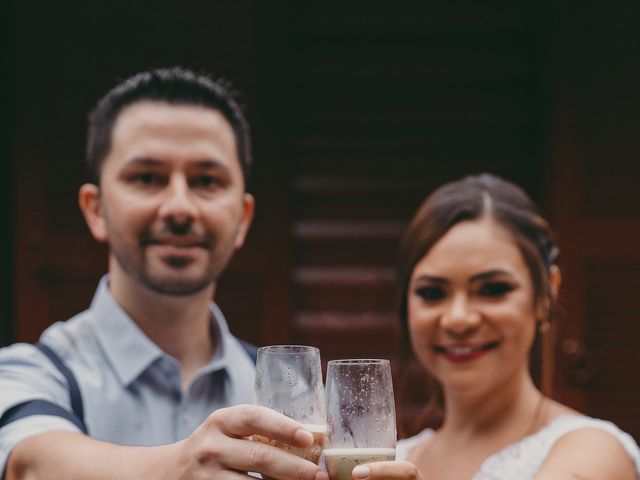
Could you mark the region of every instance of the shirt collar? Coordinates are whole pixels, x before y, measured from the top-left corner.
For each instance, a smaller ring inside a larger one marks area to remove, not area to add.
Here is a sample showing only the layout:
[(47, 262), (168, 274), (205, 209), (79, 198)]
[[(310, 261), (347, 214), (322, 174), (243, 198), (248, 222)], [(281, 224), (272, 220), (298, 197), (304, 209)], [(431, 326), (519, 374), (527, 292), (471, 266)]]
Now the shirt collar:
[[(108, 275), (104, 275), (101, 280), (90, 307), (95, 323), (96, 335), (105, 355), (113, 367), (116, 374), (123, 385), (127, 386), (135, 380), (160, 357), (173, 358), (164, 352), (150, 339), (142, 331), (117, 302), (110, 293), (108, 285)], [(226, 367), (228, 362), (228, 344), (230, 335), (227, 323), (219, 308), (211, 302), (211, 331), (216, 343), (214, 347), (215, 355), (204, 369), (208, 371), (218, 370)]]

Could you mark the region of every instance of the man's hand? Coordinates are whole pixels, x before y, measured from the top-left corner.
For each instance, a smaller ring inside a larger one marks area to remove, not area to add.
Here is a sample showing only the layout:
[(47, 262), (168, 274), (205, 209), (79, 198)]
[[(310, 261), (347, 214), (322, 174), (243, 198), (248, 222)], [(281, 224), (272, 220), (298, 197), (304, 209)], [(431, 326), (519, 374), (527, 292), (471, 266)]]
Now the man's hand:
[(312, 434), (301, 428), (300, 424), (276, 412), (263, 407), (242, 405), (215, 411), (188, 439), (172, 444), (148, 447), (118, 445), (93, 439), (78, 433), (54, 431), (30, 437), (19, 443), (9, 457), (6, 472), (6, 480), (112, 480), (133, 479), (138, 480), (161, 479), (165, 480), (248, 479), (247, 472), (258, 472), (279, 480), (329, 480), (328, 475), (317, 465), (267, 444), (249, 440), (249, 436), (256, 434), (299, 447), (309, 447), (313, 441)]
[(180, 448), (178, 478), (186, 480), (205, 478), (225, 479), (246, 478), (246, 472), (257, 472), (272, 478), (282, 480), (329, 480), (329, 476), (316, 465), (270, 445), (248, 439), (252, 435), (257, 434), (297, 447), (310, 447), (314, 440), (311, 433), (303, 429), (299, 423), (268, 408), (250, 405), (241, 405), (233, 407), (217, 410), (188, 438), (175, 446)]

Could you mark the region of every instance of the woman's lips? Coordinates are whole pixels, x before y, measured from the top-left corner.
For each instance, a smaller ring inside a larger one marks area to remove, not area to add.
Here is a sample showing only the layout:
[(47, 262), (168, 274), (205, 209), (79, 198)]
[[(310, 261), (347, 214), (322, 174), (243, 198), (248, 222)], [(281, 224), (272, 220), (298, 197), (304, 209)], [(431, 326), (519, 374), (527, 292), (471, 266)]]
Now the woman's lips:
[(442, 354), (446, 359), (452, 362), (457, 363), (469, 362), (478, 359), (490, 350), (495, 349), (498, 345), (498, 341), (490, 342), (480, 345), (458, 345), (444, 346), (438, 345), (433, 348), (437, 353)]

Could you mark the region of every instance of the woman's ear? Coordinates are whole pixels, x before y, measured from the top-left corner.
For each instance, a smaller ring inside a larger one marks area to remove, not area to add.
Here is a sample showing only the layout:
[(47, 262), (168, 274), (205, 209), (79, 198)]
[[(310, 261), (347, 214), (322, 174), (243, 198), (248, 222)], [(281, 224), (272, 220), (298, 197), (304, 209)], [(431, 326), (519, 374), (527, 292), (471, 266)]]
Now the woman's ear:
[(558, 295), (561, 282), (561, 274), (560, 270), (558, 266), (554, 264), (550, 268), (549, 274), (550, 288), (550, 293), (551, 297), (554, 301), (557, 300)]
[(555, 302), (557, 299), (561, 282), (561, 274), (558, 265), (552, 265), (549, 271), (549, 297), (541, 298), (536, 307), (536, 316), (539, 322), (547, 322), (551, 303)]
[(85, 220), (94, 238), (100, 242), (106, 242), (108, 238), (106, 224), (103, 214), (100, 198), (100, 193), (99, 188), (96, 184), (87, 183), (80, 187), (78, 198), (79, 205)]

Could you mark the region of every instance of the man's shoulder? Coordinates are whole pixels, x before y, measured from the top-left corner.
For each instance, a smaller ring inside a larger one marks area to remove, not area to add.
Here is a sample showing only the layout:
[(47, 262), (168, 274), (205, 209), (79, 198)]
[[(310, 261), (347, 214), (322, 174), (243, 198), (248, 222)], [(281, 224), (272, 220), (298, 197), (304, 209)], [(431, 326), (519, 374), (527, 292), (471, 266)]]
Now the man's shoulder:
[[(74, 349), (93, 338), (93, 331), (90, 327), (90, 319), (91, 315), (88, 310), (76, 315), (67, 320), (54, 322), (42, 332), (39, 341), (57, 350), (62, 357), (67, 357), (66, 352), (72, 353)], [(33, 356), (40, 357), (41, 354), (39, 350), (34, 344), (21, 342), (17, 342), (0, 348), (0, 358), (15, 357), (28, 357)]]
[(73, 364), (79, 361), (84, 364), (87, 356), (94, 358), (99, 348), (98, 341), (94, 324), (94, 313), (90, 310), (86, 310), (66, 320), (58, 321), (49, 326), (40, 336), (39, 342), (45, 345), (54, 351), (60, 359), (66, 363)]
[(247, 354), (254, 364), (257, 362), (257, 353), (258, 347), (254, 344), (249, 342), (242, 339), (236, 338), (242, 347), (246, 354)]

